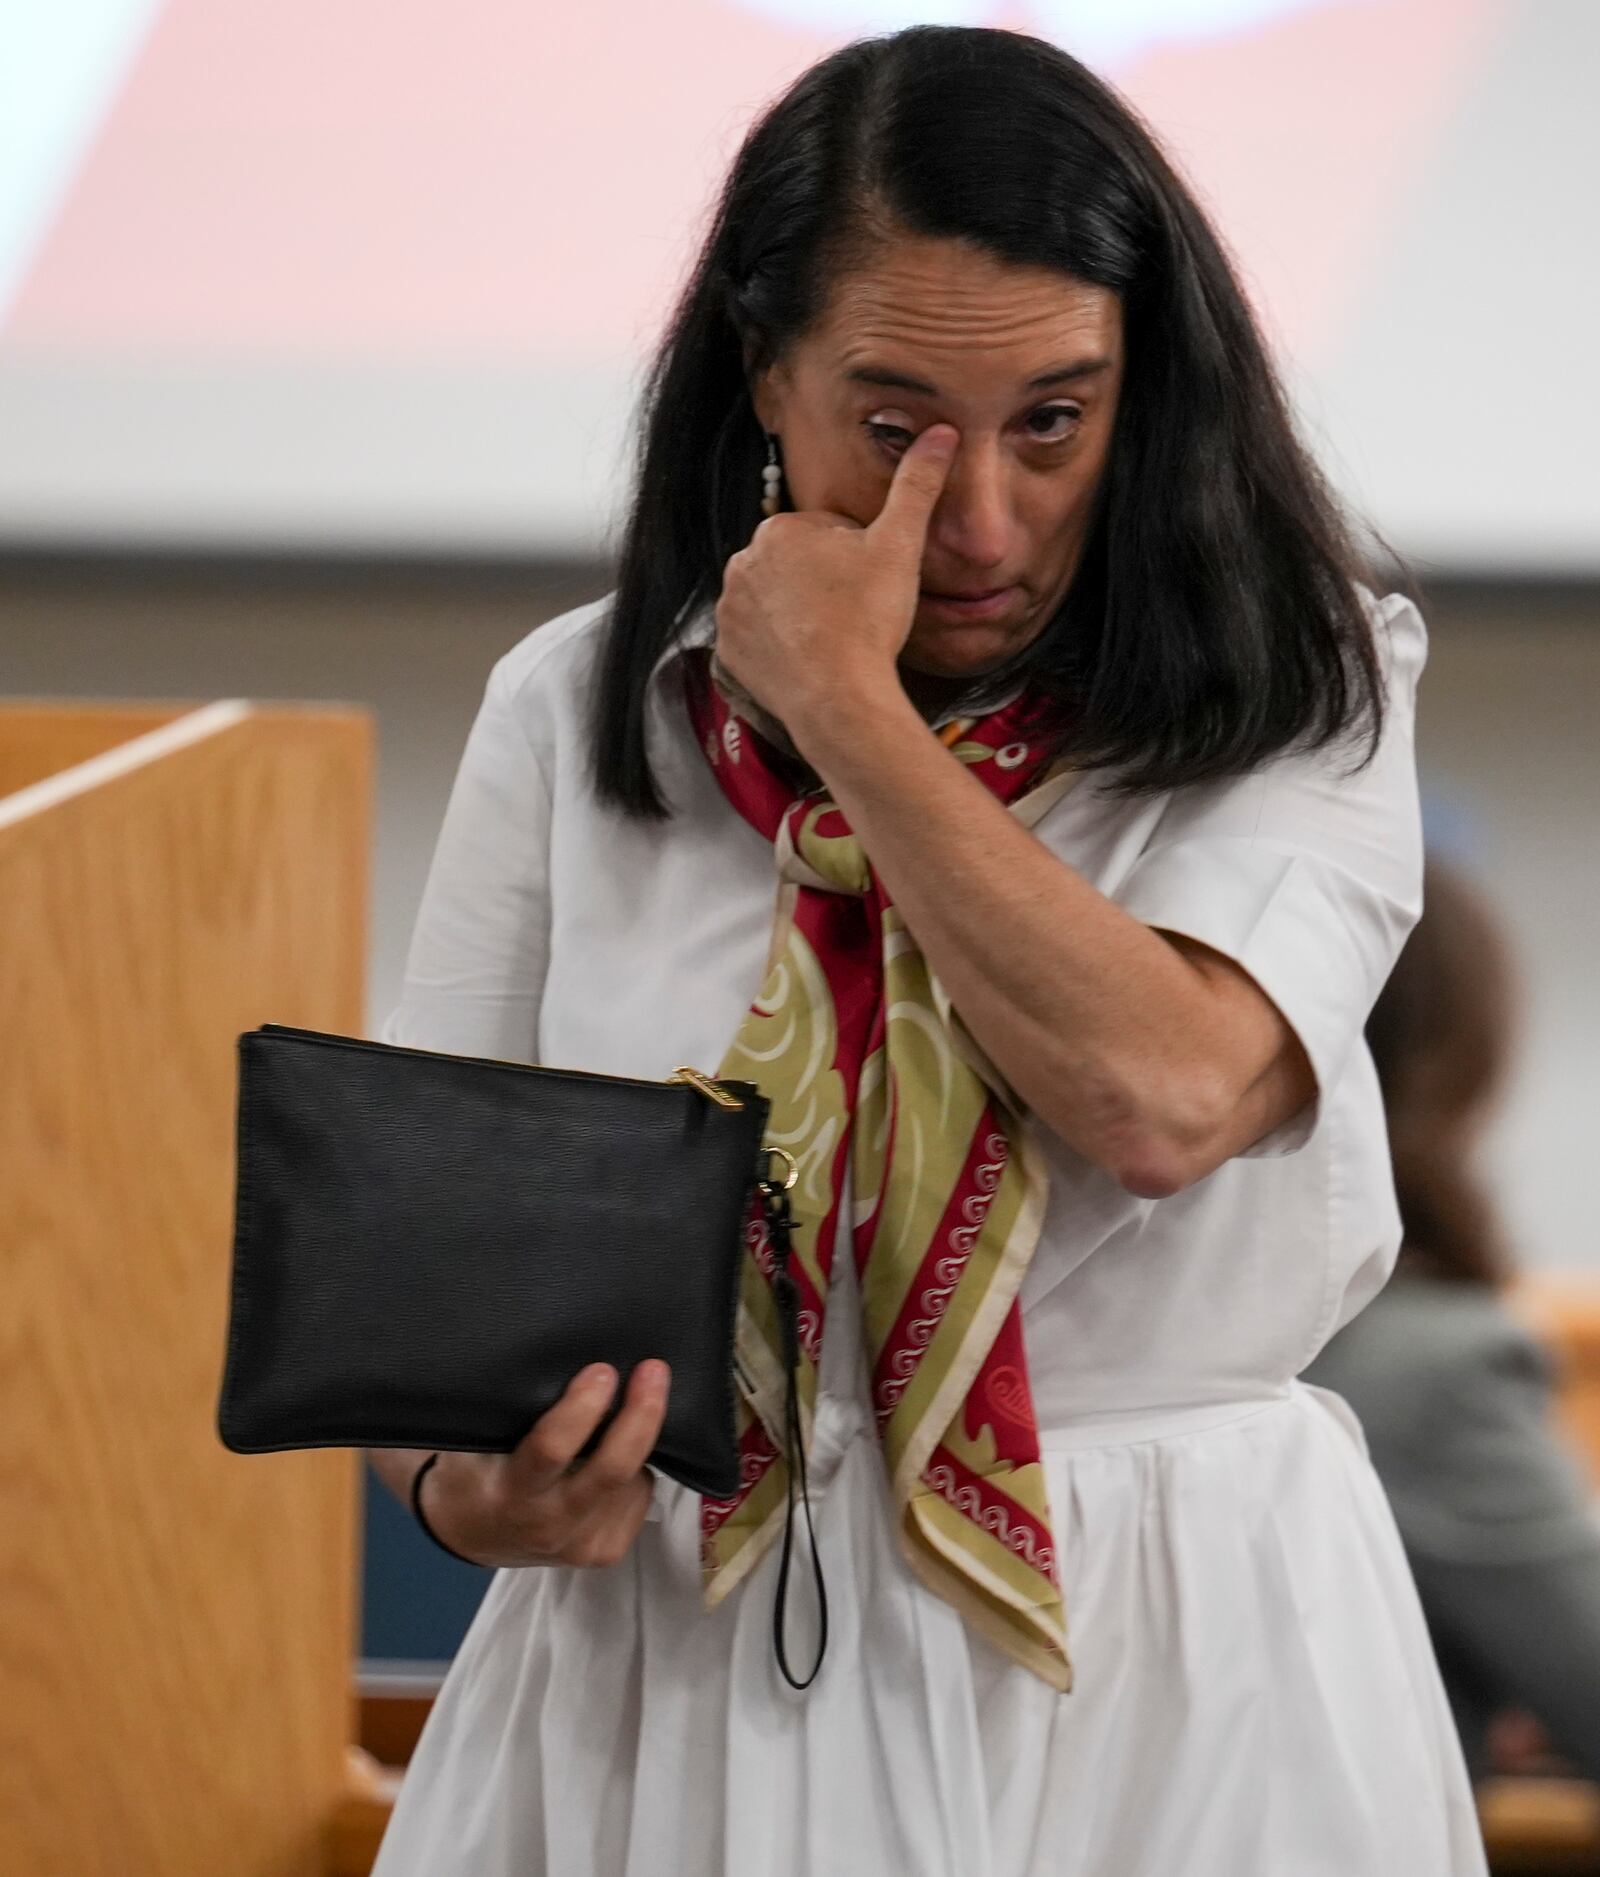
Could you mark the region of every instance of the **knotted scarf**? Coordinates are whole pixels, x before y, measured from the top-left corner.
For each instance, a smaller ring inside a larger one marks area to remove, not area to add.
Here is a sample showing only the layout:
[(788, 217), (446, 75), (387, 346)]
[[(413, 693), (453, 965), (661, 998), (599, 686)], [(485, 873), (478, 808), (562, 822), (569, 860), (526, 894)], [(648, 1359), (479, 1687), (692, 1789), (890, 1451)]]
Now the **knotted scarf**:
[[(808, 1452), (846, 1166), (852, 1195), (851, 1234), (876, 1422), (892, 1496), (897, 1547), (918, 1578), (1002, 1650), (1063, 1693), (1072, 1687), (1065, 1614), (1016, 1296), (1041, 1230), (1049, 1178), (1020, 1101), (959, 1019), (841, 811), (822, 789), (798, 794), (780, 752), (722, 693), (703, 645), (683, 655), (686, 705), (703, 753), (731, 805), (773, 845), (779, 880), (773, 932), (762, 984), (716, 1074), (756, 1082), (771, 1104), (766, 1139), (796, 1160), (788, 1270), (798, 1288), (798, 1392), (801, 1456)], [(740, 1488), (732, 1499), (701, 1498), (700, 1545), (704, 1603), (715, 1608), (767, 1553), (793, 1505), (784, 1438), (787, 1384), (771, 1249), (759, 1200), (747, 1219), (735, 1345)], [(1041, 699), (1026, 690), (985, 717), (957, 718), (940, 733), (955, 758), (1029, 826), (1077, 780), (1071, 763), (1047, 759)]]

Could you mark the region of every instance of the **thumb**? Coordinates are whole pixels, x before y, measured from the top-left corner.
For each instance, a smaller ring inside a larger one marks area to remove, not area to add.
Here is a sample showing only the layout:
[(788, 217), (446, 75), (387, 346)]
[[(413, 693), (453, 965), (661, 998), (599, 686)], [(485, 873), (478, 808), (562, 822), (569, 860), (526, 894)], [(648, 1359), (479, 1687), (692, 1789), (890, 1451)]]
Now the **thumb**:
[(920, 559), (931, 515), (944, 486), (959, 434), (953, 425), (939, 424), (921, 433), (901, 456), (881, 510), (868, 530), (904, 554)]

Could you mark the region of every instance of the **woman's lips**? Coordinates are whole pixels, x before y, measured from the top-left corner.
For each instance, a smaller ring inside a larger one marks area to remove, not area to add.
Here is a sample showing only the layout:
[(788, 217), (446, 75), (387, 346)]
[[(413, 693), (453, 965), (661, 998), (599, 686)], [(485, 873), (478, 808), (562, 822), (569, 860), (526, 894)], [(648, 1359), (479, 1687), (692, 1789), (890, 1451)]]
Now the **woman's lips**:
[(952, 618), (983, 619), (1002, 613), (1009, 607), (1017, 591), (1016, 585), (1007, 585), (977, 598), (954, 598), (942, 596), (924, 588), (918, 593), (922, 604)]

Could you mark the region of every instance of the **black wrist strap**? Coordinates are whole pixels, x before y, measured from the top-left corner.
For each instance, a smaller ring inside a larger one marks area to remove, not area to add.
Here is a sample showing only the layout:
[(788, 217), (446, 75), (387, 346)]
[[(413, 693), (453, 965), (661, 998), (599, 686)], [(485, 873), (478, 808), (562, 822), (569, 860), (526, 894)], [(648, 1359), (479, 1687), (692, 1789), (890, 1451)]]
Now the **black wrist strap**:
[[(788, 1269), (792, 1221), (785, 1188), (764, 1181), (762, 1185), (764, 1209), (777, 1268), (772, 1284), (779, 1317), (787, 1379), (785, 1412), (786, 1518), (773, 1621), (774, 1649), (783, 1675), (793, 1688), (803, 1689), (811, 1685), (820, 1669), (829, 1637), (826, 1592), (810, 1507), (797, 1387), (799, 1355), (797, 1286)], [(820, 1632), (815, 1662), (805, 1680), (797, 1680), (790, 1668), (783, 1636), (793, 1536), (796, 1474), (804, 1504), (818, 1598)]]
[(442, 1540), (430, 1525), (422, 1509), (420, 1491), (423, 1479), (441, 1456), (435, 1451), (417, 1469), (412, 1480), (410, 1492), (411, 1507), (417, 1523), (434, 1544), (451, 1556), (476, 1568), (485, 1568), (473, 1560), (456, 1551)]

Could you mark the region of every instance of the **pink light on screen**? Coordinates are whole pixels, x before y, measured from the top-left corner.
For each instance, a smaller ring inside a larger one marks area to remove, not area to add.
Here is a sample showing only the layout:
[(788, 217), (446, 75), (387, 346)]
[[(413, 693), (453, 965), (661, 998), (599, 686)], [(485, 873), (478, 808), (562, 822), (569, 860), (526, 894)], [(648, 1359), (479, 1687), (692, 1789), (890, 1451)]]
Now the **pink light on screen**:
[(1309, 366), (1331, 352), (1420, 186), (1456, 103), (1484, 70), (1509, 16), (1508, 0), (1410, 0), (1381, 7), (1326, 7), (1231, 41), (1152, 50), (1115, 81), (1157, 131), (1235, 253), (1256, 309), (1279, 344)]
[(658, 317), (719, 161), (732, 153), (743, 110), (829, 48), (714, 3), (670, 8), (601, 0), (562, 13), (521, 0), (459, 0), (446, 17), (426, 0), (276, 0), (272, 7), (220, 8), (206, 0), (170, 0), (17, 299), (4, 336), (14, 344), (185, 356), (291, 355), (396, 360), (611, 359), (634, 350)]
[[(108, 117), (0, 332), (5, 347), (100, 355), (349, 359), (353, 362), (603, 362), (648, 348), (678, 284), (714, 188), (752, 113), (834, 44), (715, 0), (679, 0), (672, 7), (602, 0), (560, 14), (519, 0), (458, 0), (447, 15), (420, 0), (278, 0), (269, 8), (219, 8), (205, 0), (171, 0)], [(1319, 7), (1227, 39), (1154, 48), (1111, 77), (1156, 126), (1216, 214), (1280, 340), (1308, 363), (1332, 344), (1459, 95), (1482, 65), (1508, 0), (1393, 0), (1393, 4)], [(996, 7), (990, 23), (1041, 31), (1025, 5)]]

